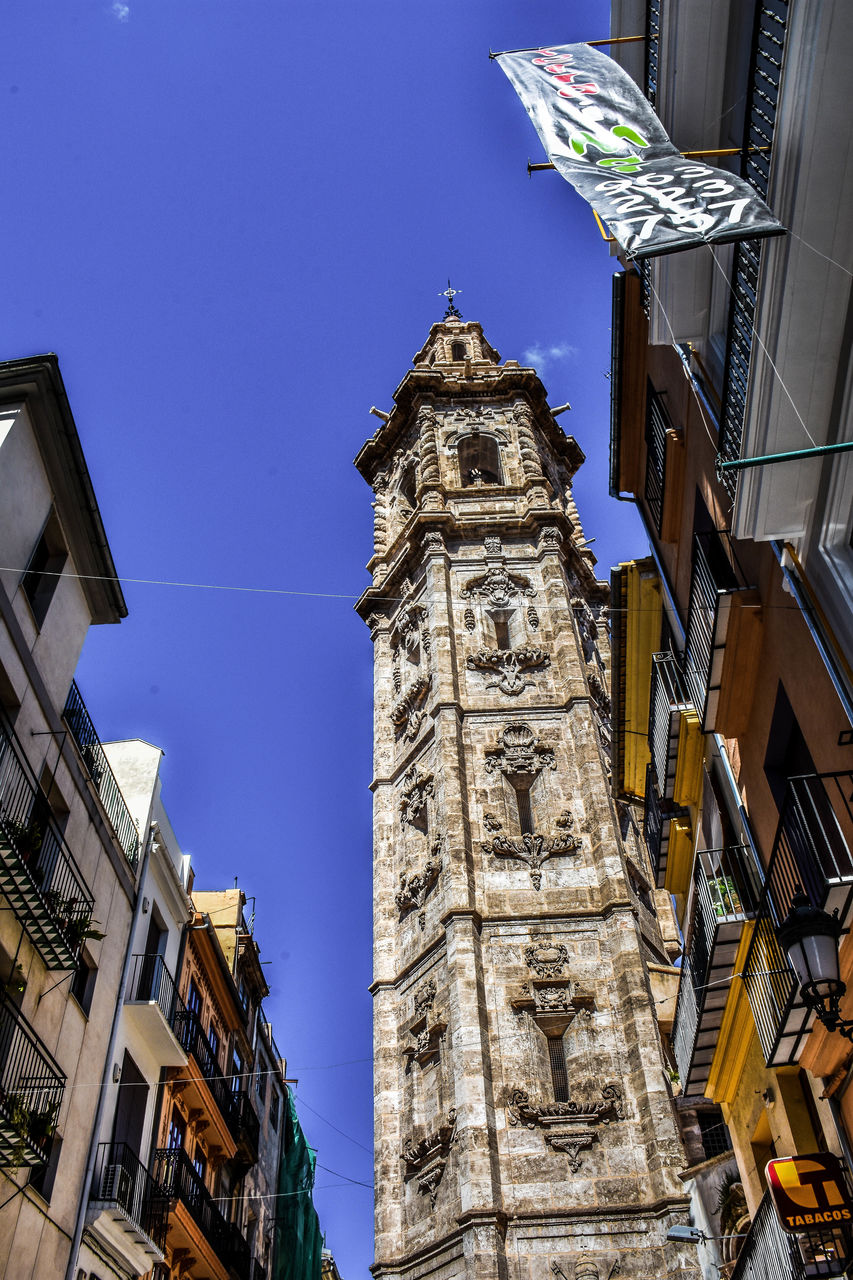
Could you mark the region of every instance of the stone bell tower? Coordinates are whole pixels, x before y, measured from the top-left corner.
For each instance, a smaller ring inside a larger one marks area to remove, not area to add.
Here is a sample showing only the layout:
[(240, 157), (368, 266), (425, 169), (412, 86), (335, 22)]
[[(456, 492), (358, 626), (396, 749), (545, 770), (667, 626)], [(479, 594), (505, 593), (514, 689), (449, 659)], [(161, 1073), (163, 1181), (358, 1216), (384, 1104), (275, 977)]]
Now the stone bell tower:
[(667, 963), (645, 861), (629, 823), (624, 838), (609, 791), (607, 586), (596, 580), (570, 487), (584, 454), (559, 426), (535, 371), (501, 359), (476, 323), (463, 321), (451, 301), (395, 393), (393, 408), (355, 461), (375, 493), (372, 583), (357, 605), (375, 645), (374, 794), (374, 1018), (376, 1241), (375, 1276), (396, 1280), (591, 1280), (696, 1277), (695, 1249), (665, 1242), (669, 1226), (686, 1221), (687, 1200), (677, 1172), (684, 1164), (653, 1012), (646, 962)]

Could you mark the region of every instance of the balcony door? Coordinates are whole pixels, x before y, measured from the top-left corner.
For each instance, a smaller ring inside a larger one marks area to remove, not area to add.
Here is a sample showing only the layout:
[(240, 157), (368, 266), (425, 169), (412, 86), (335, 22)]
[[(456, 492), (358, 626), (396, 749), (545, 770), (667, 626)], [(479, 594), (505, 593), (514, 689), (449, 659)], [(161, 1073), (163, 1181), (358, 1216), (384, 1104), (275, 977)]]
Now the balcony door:
[(114, 1121), (113, 1144), (125, 1143), (139, 1159), (140, 1158), (149, 1087), (135, 1062), (125, 1049), (123, 1057), (120, 1083)]

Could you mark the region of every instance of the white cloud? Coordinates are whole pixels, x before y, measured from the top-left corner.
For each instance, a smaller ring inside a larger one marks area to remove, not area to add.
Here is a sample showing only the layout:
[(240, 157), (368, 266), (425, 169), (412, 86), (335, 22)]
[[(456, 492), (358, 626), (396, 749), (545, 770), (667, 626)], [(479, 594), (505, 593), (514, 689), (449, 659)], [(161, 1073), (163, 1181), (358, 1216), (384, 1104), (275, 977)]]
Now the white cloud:
[(123, 0), (114, 0), (111, 11), (118, 21), (125, 22), (129, 21), (130, 11), (129, 4), (123, 2)]
[(547, 365), (553, 362), (574, 359), (579, 353), (579, 349), (567, 343), (547, 345), (537, 342), (522, 352), (523, 361), (541, 371)]

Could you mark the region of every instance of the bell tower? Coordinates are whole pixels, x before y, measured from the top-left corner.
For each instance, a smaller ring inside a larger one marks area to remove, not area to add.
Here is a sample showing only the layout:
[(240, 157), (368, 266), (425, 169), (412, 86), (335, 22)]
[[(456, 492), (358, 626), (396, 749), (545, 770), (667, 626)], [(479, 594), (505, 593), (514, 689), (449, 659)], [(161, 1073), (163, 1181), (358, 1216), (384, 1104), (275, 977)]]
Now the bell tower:
[(357, 605), (374, 641), (374, 884), (375, 1276), (390, 1280), (604, 1280), (613, 1275), (659, 1280), (698, 1276), (694, 1250), (665, 1241), (669, 1226), (686, 1222), (687, 1200), (677, 1172), (684, 1165), (652, 1003), (647, 964), (668, 964), (645, 857), (629, 813), (618, 814), (609, 793), (608, 586), (596, 579), (570, 486), (584, 454), (559, 425), (535, 370), (501, 359), (477, 323), (463, 320), (451, 301), (395, 393), (393, 406), (355, 462), (375, 494), (372, 582)]

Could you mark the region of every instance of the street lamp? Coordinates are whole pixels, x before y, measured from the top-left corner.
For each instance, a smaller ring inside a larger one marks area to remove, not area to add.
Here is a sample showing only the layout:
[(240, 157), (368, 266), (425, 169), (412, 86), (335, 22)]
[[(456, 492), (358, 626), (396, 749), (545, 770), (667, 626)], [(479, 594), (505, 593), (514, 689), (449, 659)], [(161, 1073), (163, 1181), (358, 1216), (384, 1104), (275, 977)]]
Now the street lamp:
[(836, 1030), (853, 1042), (853, 1021), (841, 1018), (840, 1002), (846, 991), (846, 984), (840, 979), (838, 944), (843, 929), (836, 911), (833, 915), (813, 906), (798, 885), (788, 915), (777, 930), (778, 941), (787, 954), (788, 961), (795, 974), (806, 1006), (815, 1013), (830, 1032)]

